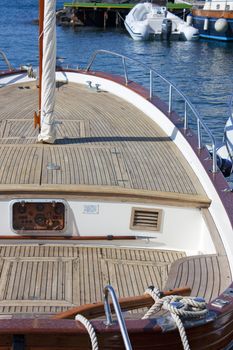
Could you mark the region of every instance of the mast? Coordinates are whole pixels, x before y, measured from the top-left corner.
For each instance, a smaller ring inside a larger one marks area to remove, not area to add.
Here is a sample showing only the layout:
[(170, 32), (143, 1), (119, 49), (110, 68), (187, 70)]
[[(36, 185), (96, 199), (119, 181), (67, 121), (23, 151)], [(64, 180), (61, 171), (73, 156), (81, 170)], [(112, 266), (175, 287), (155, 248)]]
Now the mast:
[(35, 128), (36, 128), (38, 124), (39, 130), (40, 132), (41, 107), (41, 101), (42, 91), (41, 93), (42, 87), (42, 72), (43, 52), (43, 34), (44, 14), (44, 0), (39, 0), (39, 85), (39, 110), (38, 115), (35, 111), (34, 120), (34, 124)]
[(53, 116), (55, 104), (55, 95), (56, 81), (55, 77), (56, 65), (56, 0), (40, 0), (40, 49), (40, 63), (39, 84), (40, 88), (39, 92), (40, 124), (41, 128), (38, 137), (38, 142), (54, 143), (55, 139), (56, 139), (55, 124)]

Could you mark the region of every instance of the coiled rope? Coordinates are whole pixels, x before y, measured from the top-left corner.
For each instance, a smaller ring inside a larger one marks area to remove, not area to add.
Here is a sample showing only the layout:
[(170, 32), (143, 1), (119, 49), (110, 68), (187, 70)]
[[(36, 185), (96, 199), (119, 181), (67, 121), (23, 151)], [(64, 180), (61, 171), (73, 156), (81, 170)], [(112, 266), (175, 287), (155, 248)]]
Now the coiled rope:
[[(172, 295), (163, 297), (163, 295), (158, 288), (150, 287), (145, 292), (145, 294), (149, 294), (153, 298), (155, 302), (142, 318), (143, 319), (147, 319), (153, 315), (156, 312), (162, 309), (169, 311), (172, 317), (175, 322), (178, 329), (183, 346), (184, 350), (190, 350), (190, 348), (185, 330), (182, 319), (186, 319), (201, 318), (205, 317), (208, 312), (205, 302), (203, 298), (193, 297), (185, 297), (176, 295)], [(98, 343), (96, 334), (95, 330), (90, 321), (83, 316), (79, 314), (75, 316), (75, 320), (79, 321), (86, 329), (89, 335), (91, 342), (92, 346), (92, 350), (98, 350)]]
[(185, 329), (181, 318), (201, 318), (205, 316), (208, 311), (204, 299), (195, 297), (186, 297), (174, 295), (162, 297), (162, 293), (157, 288), (151, 287), (146, 290), (145, 294), (149, 294), (153, 298), (155, 302), (143, 317), (143, 319), (146, 319), (153, 315), (156, 312), (162, 309), (170, 311), (172, 317), (176, 324), (179, 331), (184, 350), (190, 350), (190, 348), (187, 337)]
[(86, 329), (90, 337), (91, 342), (92, 346), (92, 350), (98, 350), (98, 343), (96, 333), (93, 326), (92, 325), (88, 319), (87, 319), (83, 316), (79, 314), (77, 316), (76, 314), (75, 320), (76, 320), (82, 323)]

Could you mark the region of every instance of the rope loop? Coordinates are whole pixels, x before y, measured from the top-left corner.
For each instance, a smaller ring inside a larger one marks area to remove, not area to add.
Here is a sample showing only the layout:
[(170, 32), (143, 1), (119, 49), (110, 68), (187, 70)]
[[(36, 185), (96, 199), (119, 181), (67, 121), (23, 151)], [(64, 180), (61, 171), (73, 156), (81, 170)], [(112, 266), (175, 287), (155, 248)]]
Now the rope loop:
[(156, 312), (162, 309), (169, 311), (179, 331), (184, 350), (190, 350), (190, 348), (184, 326), (182, 320), (190, 318), (201, 318), (205, 317), (208, 311), (206, 305), (204, 298), (194, 297), (185, 297), (177, 295), (163, 296), (162, 292), (160, 292), (158, 288), (150, 287), (145, 291), (145, 294), (149, 294), (153, 298), (155, 302), (142, 318), (146, 319), (152, 316)]

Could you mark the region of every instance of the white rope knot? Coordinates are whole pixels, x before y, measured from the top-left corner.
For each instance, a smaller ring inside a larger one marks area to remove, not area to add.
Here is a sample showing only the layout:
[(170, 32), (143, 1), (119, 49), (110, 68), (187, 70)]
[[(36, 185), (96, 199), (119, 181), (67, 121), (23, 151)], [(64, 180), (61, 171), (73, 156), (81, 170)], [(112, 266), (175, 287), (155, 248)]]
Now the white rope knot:
[(176, 295), (166, 296), (163, 297), (163, 294), (157, 288), (153, 288), (149, 287), (145, 292), (145, 294), (149, 294), (153, 298), (155, 302), (143, 317), (143, 319), (146, 319), (153, 315), (156, 312), (162, 309), (169, 311), (178, 328), (183, 345), (184, 350), (190, 350), (189, 344), (187, 338), (184, 326), (182, 320), (190, 318), (201, 318), (205, 316), (208, 312), (204, 298), (192, 297), (185, 297)]
[(76, 320), (82, 323), (86, 329), (90, 337), (91, 342), (92, 346), (92, 350), (98, 350), (98, 343), (96, 333), (93, 326), (92, 325), (88, 319), (87, 319), (83, 316), (79, 314), (77, 316), (76, 314), (75, 320)]

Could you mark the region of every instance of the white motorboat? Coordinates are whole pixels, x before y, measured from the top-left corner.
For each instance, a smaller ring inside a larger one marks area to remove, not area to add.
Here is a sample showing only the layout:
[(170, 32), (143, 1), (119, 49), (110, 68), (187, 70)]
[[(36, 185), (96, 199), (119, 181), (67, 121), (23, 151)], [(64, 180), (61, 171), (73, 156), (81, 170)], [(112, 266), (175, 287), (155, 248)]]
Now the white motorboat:
[(126, 17), (124, 22), (127, 30), (131, 36), (135, 40), (147, 40), (152, 38), (156, 39), (185, 40), (193, 40), (198, 38), (199, 34), (197, 29), (187, 23), (183, 20), (177, 16), (168, 11), (166, 7), (162, 7), (152, 3), (148, 2), (139, 3), (133, 7), (133, 8)]

